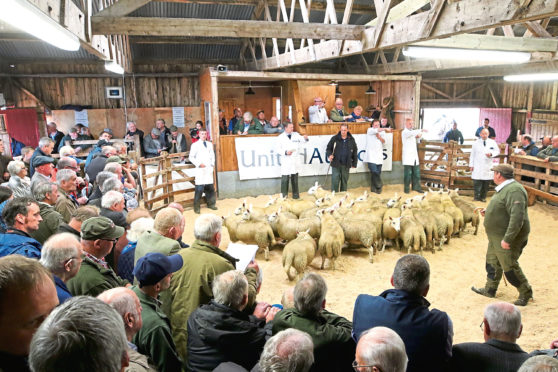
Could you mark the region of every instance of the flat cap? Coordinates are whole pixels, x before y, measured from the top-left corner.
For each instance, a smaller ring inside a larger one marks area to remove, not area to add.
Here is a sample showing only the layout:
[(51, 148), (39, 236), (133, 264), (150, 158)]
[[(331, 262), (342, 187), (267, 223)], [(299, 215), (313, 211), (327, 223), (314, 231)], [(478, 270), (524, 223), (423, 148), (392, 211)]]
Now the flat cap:
[(34, 168), (38, 167), (45, 164), (54, 163), (54, 159), (52, 157), (39, 155), (34, 158), (32, 164)]
[(81, 229), (81, 238), (84, 240), (91, 240), (104, 239), (108, 240), (117, 239), (121, 237), (125, 232), (124, 228), (115, 225), (113, 221), (105, 217), (99, 216), (101, 217), (94, 217), (90, 218), (83, 222)]
[(492, 167), (492, 171), (500, 173), (503, 177), (507, 179), (511, 179), (513, 177), (514, 173), (514, 169), (511, 165), (507, 164), (499, 164), (497, 165)]
[(118, 156), (110, 156), (106, 161), (106, 163), (117, 162), (115, 163), (123, 164), (127, 162)]

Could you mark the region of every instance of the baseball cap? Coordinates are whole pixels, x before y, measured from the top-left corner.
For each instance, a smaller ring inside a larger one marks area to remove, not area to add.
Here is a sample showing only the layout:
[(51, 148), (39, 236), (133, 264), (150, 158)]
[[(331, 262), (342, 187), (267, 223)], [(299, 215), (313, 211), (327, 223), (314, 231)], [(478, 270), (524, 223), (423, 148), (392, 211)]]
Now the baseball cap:
[(137, 279), (141, 286), (153, 285), (161, 281), (166, 276), (179, 270), (183, 265), (183, 258), (178, 254), (167, 256), (161, 253), (155, 252), (151, 252), (140, 258), (137, 262), (133, 270), (133, 274)]
[(45, 164), (54, 163), (54, 159), (51, 157), (46, 156), (38, 155), (33, 160), (32, 164), (35, 168)]
[(106, 161), (106, 163), (117, 162), (115, 163), (123, 164), (127, 162), (123, 160), (123, 159), (118, 156), (110, 156)]
[(84, 240), (90, 240), (105, 239), (107, 240), (120, 238), (125, 232), (124, 228), (115, 225), (113, 221), (105, 217), (99, 216), (101, 217), (93, 217), (88, 219), (82, 224), (81, 229), (81, 238)]
[(109, 133), (107, 134), (113, 135), (113, 133), (112, 129), (108, 128), (104, 128), (103, 131), (104, 132)]
[(507, 164), (499, 164), (495, 166), (493, 166), (491, 170), (500, 173), (503, 177), (508, 179), (513, 177), (514, 173), (514, 169), (511, 165)]

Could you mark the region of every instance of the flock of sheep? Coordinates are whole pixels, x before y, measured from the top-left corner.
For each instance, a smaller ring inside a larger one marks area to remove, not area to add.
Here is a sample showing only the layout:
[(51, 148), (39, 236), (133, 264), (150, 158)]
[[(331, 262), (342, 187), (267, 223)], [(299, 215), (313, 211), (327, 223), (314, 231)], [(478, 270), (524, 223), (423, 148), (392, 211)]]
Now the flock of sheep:
[[(264, 253), (265, 260), (269, 260), (269, 248), (277, 244), (277, 239), (281, 239), (285, 244), (283, 249), (282, 264), (289, 280), (299, 279), (318, 251), (322, 259), (321, 269), (324, 269), (325, 259), (329, 259), (331, 267), (335, 270), (335, 259), (341, 255), (343, 247), (362, 246), (368, 249), (370, 263), (376, 251), (383, 251), (388, 244), (406, 249), (408, 253), (421, 251), (427, 249), (432, 251), (441, 250), (444, 243), (448, 244), (453, 235), (460, 237), (467, 223), (471, 223), (476, 236), (480, 219), (480, 208), (460, 197), (457, 190), (449, 190), (429, 191), (404, 201), (397, 194), (389, 200), (370, 195), (366, 191), (361, 195), (354, 195), (349, 192), (337, 193), (325, 191), (317, 183), (308, 190), (308, 197), (296, 200), (272, 196), (264, 207), (255, 207), (244, 202), (229, 216), (223, 218), (232, 242), (242, 241), (247, 244), (256, 244)], [(297, 275), (292, 275), (291, 268), (296, 269)]]

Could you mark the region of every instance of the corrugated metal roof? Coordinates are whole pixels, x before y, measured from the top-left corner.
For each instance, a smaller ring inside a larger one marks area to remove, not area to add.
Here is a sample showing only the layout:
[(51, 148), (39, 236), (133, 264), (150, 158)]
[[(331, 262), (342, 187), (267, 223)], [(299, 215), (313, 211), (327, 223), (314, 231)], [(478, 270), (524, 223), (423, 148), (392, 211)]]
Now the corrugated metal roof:
[(176, 3), (162, 2), (150, 2), (141, 8), (133, 12), (128, 16), (145, 17), (160, 17), (183, 18), (217, 19), (246, 20), (251, 18), (254, 6), (215, 4)]
[(12, 41), (0, 40), (0, 57), (7, 59), (35, 59), (46, 60), (50, 59), (57, 60), (64, 59), (83, 60), (81, 59), (94, 60), (98, 58), (90, 54), (82, 48), (75, 52), (67, 51), (60, 49), (40, 40), (34, 41)]
[(222, 60), (239, 59), (241, 45), (210, 45), (188, 44), (133, 44), (132, 49), (133, 55), (135, 59), (180, 59), (189, 60), (187, 59), (201, 60), (205, 59), (210, 60)]

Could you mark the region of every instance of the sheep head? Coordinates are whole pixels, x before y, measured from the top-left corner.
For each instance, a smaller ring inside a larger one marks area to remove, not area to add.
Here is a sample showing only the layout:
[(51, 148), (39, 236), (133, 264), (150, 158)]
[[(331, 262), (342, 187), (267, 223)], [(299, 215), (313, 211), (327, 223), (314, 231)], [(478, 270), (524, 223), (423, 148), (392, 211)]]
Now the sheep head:
[(394, 217), (389, 217), (390, 221), (390, 225), (395, 231), (399, 232), (400, 230), (401, 217), (397, 217), (393, 218)]

